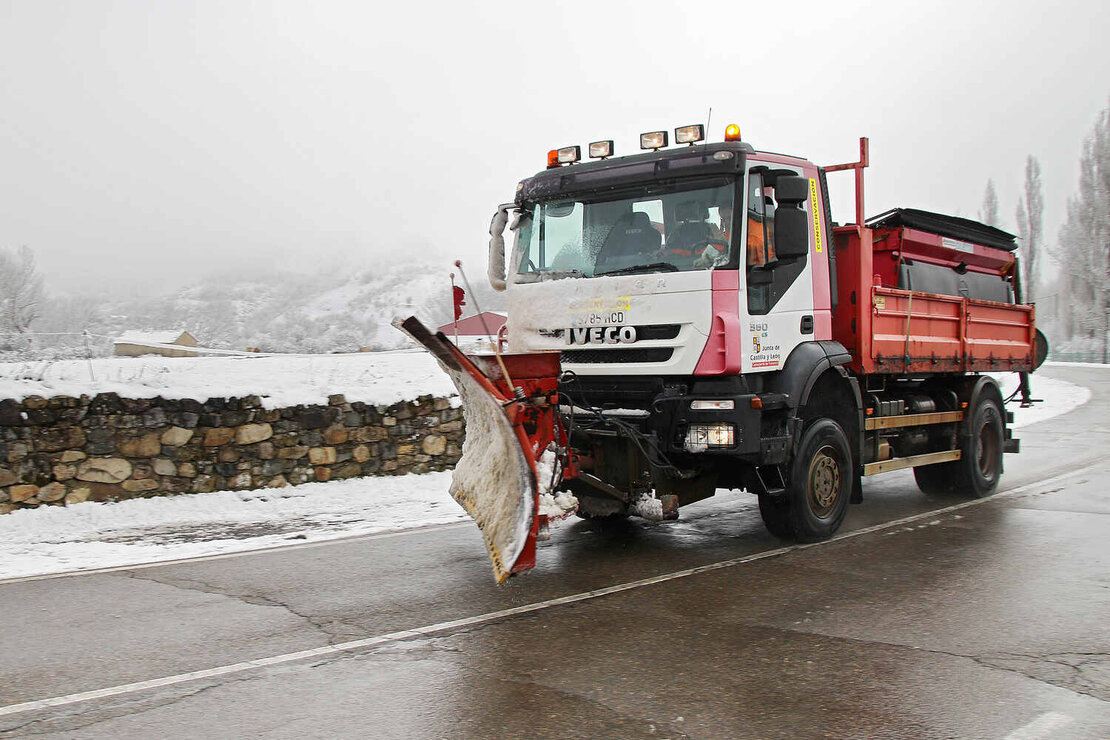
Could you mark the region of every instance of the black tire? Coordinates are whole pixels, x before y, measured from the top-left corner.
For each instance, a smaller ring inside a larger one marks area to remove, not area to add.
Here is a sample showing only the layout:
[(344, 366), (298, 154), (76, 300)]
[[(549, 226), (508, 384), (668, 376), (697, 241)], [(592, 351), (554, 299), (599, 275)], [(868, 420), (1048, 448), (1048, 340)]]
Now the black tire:
[(762, 494), (758, 496), (760, 514), (766, 528), (775, 537), (786, 540), (794, 540), (793, 530), (789, 517), (789, 507), (785, 495), (773, 496), (766, 494)]
[(953, 491), (954, 471), (950, 469), (951, 463), (941, 463), (932, 465), (913, 467), (915, 479), (920, 490), (927, 495), (939, 496), (950, 495)]
[(955, 489), (974, 498), (981, 498), (991, 495), (996, 489), (1001, 476), (1003, 467), (1004, 419), (1000, 401), (991, 395), (983, 394), (979, 398), (971, 417), (970, 434), (962, 438), (960, 444), (962, 456), (955, 473)]
[(805, 542), (815, 542), (828, 539), (838, 530), (846, 514), (851, 495), (854, 472), (848, 440), (841, 426), (831, 419), (818, 419), (809, 425), (804, 432), (791, 465), (789, 481), (783, 494), (777, 497), (766, 495), (760, 496), (760, 511), (768, 531), (781, 538)]
[(939, 495), (955, 493), (973, 498), (982, 498), (990, 495), (996, 490), (1003, 468), (1004, 420), (1000, 401), (995, 396), (984, 393), (979, 398), (971, 412), (967, 435), (961, 431), (959, 444), (962, 455), (960, 460), (944, 463), (914, 468), (915, 478), (920, 489), (927, 494)]

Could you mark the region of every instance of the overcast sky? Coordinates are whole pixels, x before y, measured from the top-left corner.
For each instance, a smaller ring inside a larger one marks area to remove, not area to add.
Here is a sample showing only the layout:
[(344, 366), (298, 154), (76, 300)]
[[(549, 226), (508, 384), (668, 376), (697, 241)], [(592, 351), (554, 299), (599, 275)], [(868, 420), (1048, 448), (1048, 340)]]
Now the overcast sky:
[[(1105, 2), (748, 3), (576, 2), (547, 3), (218, 2), (0, 0), (0, 247), (31, 246), (52, 291), (147, 292), (179, 286), (213, 272), (341, 264), (363, 270), (382, 258), (425, 252), (468, 260), (475, 276), (484, 272), (486, 231), (495, 204), (512, 199), (516, 181), (542, 168), (549, 148), (613, 137), (619, 154), (638, 152), (638, 132), (704, 121), (712, 105), (711, 138), (720, 141), (725, 124), (736, 121), (751, 145), (829, 164), (857, 159), (859, 136), (871, 137), (868, 215), (900, 204), (975, 218), (988, 176), (997, 182), (1004, 228), (1012, 229), (1027, 154), (1042, 161), (1048, 239), (1054, 239), (1077, 178), (1079, 150), (1099, 111), (1110, 105), (1110, 9)], [(851, 216), (850, 199), (833, 204), (838, 221)]]

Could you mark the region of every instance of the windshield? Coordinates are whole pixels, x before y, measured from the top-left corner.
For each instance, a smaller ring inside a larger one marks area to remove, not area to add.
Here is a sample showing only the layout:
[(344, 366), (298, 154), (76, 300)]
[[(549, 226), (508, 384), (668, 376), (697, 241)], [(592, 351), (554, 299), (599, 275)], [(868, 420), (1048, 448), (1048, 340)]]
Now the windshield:
[(585, 276), (673, 271), (708, 270), (728, 264), (732, 253), (731, 239), (735, 180), (721, 181), (683, 189), (652, 184), (614, 194), (537, 203), (520, 220), (515, 262), (518, 282), (527, 282), (529, 278)]

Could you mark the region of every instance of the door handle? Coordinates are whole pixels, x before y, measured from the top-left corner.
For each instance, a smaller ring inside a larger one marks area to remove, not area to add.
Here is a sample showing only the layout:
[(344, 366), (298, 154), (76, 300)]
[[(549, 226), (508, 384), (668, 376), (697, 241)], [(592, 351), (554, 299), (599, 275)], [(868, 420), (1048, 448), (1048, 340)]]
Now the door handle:
[(801, 318), (800, 330), (802, 334), (812, 334), (814, 331), (814, 319), (812, 315), (806, 315)]

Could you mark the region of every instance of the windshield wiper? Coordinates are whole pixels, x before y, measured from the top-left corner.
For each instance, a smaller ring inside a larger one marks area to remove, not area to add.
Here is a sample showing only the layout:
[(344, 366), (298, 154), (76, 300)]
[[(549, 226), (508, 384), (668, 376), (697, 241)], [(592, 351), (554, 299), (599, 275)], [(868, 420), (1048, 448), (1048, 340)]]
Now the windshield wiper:
[(681, 269), (669, 262), (656, 262), (654, 263), (637, 265), (613, 270), (594, 273), (594, 277), (601, 276), (624, 274), (630, 274), (643, 271), (666, 271), (675, 272)]

